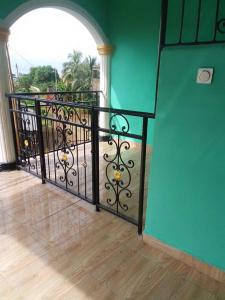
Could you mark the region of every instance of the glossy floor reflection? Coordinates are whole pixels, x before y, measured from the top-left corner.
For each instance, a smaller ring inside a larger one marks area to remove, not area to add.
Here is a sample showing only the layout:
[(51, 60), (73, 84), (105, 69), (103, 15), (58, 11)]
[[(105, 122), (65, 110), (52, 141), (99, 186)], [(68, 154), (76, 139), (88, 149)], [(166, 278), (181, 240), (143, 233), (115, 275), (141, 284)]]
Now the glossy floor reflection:
[(146, 246), (136, 235), (136, 227), (121, 220), (105, 212), (96, 213), (94, 207), (65, 192), (50, 185), (42, 185), (38, 179), (22, 171), (17, 171), (6, 173), (0, 173), (0, 299), (12, 300), (23, 299), (29, 300), (42, 299), (74, 299), (101, 299), (154, 299), (158, 300), (177, 299), (199, 299), (208, 300), (215, 299), (220, 300), (225, 299), (225, 285), (215, 281), (155, 249)]

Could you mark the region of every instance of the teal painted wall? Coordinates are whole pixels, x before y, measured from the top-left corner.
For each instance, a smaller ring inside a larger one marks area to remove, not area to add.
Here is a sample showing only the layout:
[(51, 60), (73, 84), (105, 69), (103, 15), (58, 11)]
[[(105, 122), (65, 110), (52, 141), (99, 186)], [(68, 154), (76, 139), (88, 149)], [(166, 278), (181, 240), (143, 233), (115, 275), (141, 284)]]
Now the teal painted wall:
[[(224, 238), (225, 222), (223, 217), (225, 210), (225, 153), (224, 149), (225, 141), (225, 91), (224, 78), (225, 62), (222, 58), (225, 54), (225, 48), (213, 46), (166, 50), (163, 54), (160, 76), (159, 99), (157, 110), (157, 119), (155, 125), (147, 215), (145, 233), (151, 235), (208, 263), (216, 266), (225, 270), (225, 242)], [(155, 82), (159, 17), (159, 1), (142, 1), (141, 7), (138, 1), (111, 1), (110, 32), (110, 40), (117, 47), (112, 60), (112, 106), (116, 107), (147, 111), (153, 111), (155, 89)], [(204, 0), (202, 8), (199, 36), (200, 40), (205, 40), (214, 36), (213, 23), (215, 19), (215, 0)], [(178, 41), (179, 35), (178, 29), (180, 23), (181, 1), (177, 0), (171, 0), (168, 22), (169, 28), (167, 37), (170, 42)], [(193, 8), (197, 8), (195, 0), (188, 0), (186, 5), (183, 40), (188, 41), (193, 40), (197, 14)], [(211, 66), (215, 68), (215, 74), (213, 85), (209, 86), (196, 85), (197, 68)], [(225, 10), (225, 0), (222, 4), (220, 14)]]
[[(101, 27), (103, 31), (107, 34), (108, 29), (107, 12), (107, 4), (105, 0), (71, 0), (71, 2), (74, 2), (84, 8), (97, 22)], [(3, 19), (20, 5), (27, 2), (28, 1), (20, 0), (15, 0), (11, 1), (5, 0), (1, 0), (0, 3), (0, 18)], [(63, 0), (62, 2), (62, 7), (63, 5)]]
[[(225, 208), (225, 153), (224, 149), (225, 141), (225, 86), (224, 82), (225, 66), (225, 46), (214, 46), (208, 47), (201, 47), (177, 49), (168, 49), (163, 52), (160, 83), (157, 121), (155, 127), (154, 151), (151, 169), (151, 179), (148, 209), (148, 217), (145, 232), (157, 238), (166, 243), (184, 251), (202, 260), (225, 270), (225, 220), (224, 216)], [(212, 85), (200, 85), (196, 84), (197, 69), (203, 66), (215, 67), (215, 75)]]
[[(157, 59), (158, 34), (159, 30), (160, 1), (155, 1), (143, 0), (141, 6), (137, 0), (115, 0), (110, 2), (109, 10), (110, 14), (109, 35), (110, 41), (115, 47), (115, 52), (112, 58), (111, 91), (111, 103), (114, 108), (126, 108), (126, 109), (150, 112), (154, 112), (155, 86)], [(131, 122), (131, 127), (134, 133), (140, 133), (140, 122)], [(151, 127), (149, 136), (152, 138), (148, 139), (151, 143), (153, 134), (153, 126), (149, 126)]]
[(115, 52), (112, 61), (112, 105), (118, 108), (121, 107), (135, 110), (154, 111), (155, 79), (156, 65), (159, 23), (160, 1), (155, 1), (154, 6), (151, 1), (145, 0), (142, 6), (137, 7), (138, 0), (113, 0), (110, 9), (111, 13), (110, 20), (110, 41), (115, 47)]

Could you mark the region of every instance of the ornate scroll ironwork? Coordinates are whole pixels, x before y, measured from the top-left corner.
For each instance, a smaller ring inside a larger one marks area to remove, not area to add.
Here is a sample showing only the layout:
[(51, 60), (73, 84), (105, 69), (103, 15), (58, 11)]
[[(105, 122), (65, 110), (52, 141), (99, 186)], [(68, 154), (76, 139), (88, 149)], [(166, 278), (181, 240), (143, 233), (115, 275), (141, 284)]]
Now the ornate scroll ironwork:
[(36, 118), (33, 116), (28, 114), (34, 112), (32, 108), (29, 107), (25, 101), (24, 102), (20, 107), (21, 114), (19, 115), (17, 119), (18, 125), (18, 133), (20, 149), (20, 157), (18, 158), (20, 162), (21, 166), (29, 169), (32, 171), (38, 171), (38, 160), (37, 156), (39, 155), (39, 151), (37, 135), (37, 129)]
[(61, 124), (61, 126), (58, 125), (56, 128), (57, 136), (58, 146), (56, 150), (58, 162), (55, 162), (55, 166), (58, 170), (62, 170), (64, 175), (60, 175), (59, 180), (63, 183), (72, 187), (74, 184), (73, 177), (77, 176), (77, 172), (74, 167), (75, 163), (75, 160), (73, 152), (74, 151), (76, 146), (70, 137), (71, 137), (73, 133), (71, 129), (65, 124)]
[[(106, 170), (106, 177), (107, 181), (105, 185), (106, 190), (113, 192), (114, 196), (107, 198), (107, 203), (112, 207), (116, 207), (117, 213), (118, 213), (120, 208), (124, 211), (128, 211), (129, 207), (127, 203), (124, 203), (123, 199), (128, 199), (132, 198), (132, 192), (130, 188), (131, 182), (131, 169), (134, 168), (135, 163), (132, 159), (127, 160), (124, 158), (125, 154), (130, 148), (130, 143), (127, 141), (120, 140), (120, 135), (118, 134), (116, 138), (111, 137), (108, 143), (110, 146), (114, 147), (114, 153), (116, 154), (110, 155), (106, 153), (102, 156), (107, 163)], [(127, 119), (123, 115), (119, 114), (114, 114), (110, 119), (110, 128), (115, 131), (119, 128), (120, 132), (127, 133), (129, 132), (129, 123)], [(124, 124), (120, 125), (115, 123), (118, 117), (123, 119)]]
[(89, 111), (82, 110), (76, 107), (69, 106), (52, 103), (48, 103), (50, 104), (43, 106), (42, 111), (42, 116), (43, 118), (47, 118), (51, 117), (52, 118), (56, 121), (63, 122), (69, 122), (73, 124), (74, 126), (78, 125), (77, 130), (74, 130), (73, 135), (74, 143), (76, 140), (76, 144), (82, 144), (80, 143), (91, 141), (91, 138), (90, 129), (85, 129), (85, 135), (80, 136), (79, 132), (80, 132), (79, 128), (89, 126), (91, 125), (91, 115)]
[(130, 129), (130, 127), (129, 123), (127, 119), (124, 115), (117, 113), (113, 115), (112, 115), (109, 122), (109, 127), (110, 125), (111, 130), (118, 131), (120, 131), (124, 133), (128, 133)]

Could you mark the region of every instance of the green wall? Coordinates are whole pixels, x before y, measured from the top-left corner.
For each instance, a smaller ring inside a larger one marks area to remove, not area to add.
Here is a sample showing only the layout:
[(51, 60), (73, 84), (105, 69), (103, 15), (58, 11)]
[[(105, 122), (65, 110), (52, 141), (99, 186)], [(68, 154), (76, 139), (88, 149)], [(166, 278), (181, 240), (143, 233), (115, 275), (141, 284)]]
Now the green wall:
[[(153, 236), (206, 262), (221, 268), (225, 270), (225, 220), (224, 216), (225, 210), (225, 153), (224, 149), (225, 141), (225, 86), (224, 81), (225, 59), (225, 46), (213, 46), (209, 47), (201, 46), (201, 47), (177, 49), (168, 49), (163, 52), (162, 61), (157, 119), (155, 127), (154, 152), (151, 167), (151, 179), (147, 221), (145, 233)], [(213, 85), (196, 85), (197, 68), (209, 66), (215, 69)]]
[(110, 41), (115, 47), (115, 51), (112, 62), (112, 105), (118, 108), (121, 107), (129, 109), (148, 111), (150, 112), (154, 110), (155, 78), (159, 24), (160, 1), (155, 1), (154, 5), (148, 0), (142, 1), (145, 5), (138, 6), (138, 0), (115, 0), (111, 2), (110, 11), (111, 11), (110, 20)]
[[(109, 35), (110, 41), (115, 47), (115, 52), (112, 59), (111, 90), (111, 103), (114, 108), (121, 108), (149, 112), (153, 112), (154, 110), (156, 68), (157, 66), (157, 52), (159, 27), (160, 1), (155, 1), (143, 0), (140, 6), (138, 0), (115, 0), (110, 2), (109, 10), (110, 14)], [(138, 124), (131, 121), (131, 127), (134, 133), (140, 133), (140, 129), (141, 119)], [(151, 126), (150, 133), (150, 142), (152, 141), (153, 131), (153, 126)]]
[[(163, 52), (160, 76), (159, 97), (154, 135), (148, 203), (147, 217), (145, 233), (151, 235), (208, 263), (225, 270), (225, 221), (223, 217), (225, 210), (225, 153), (224, 149), (225, 141), (225, 89), (224, 78), (225, 62), (222, 58), (225, 54), (225, 48), (218, 46), (202, 47), (174, 48)], [(110, 41), (117, 47), (112, 60), (112, 107), (123, 108), (146, 111), (153, 111), (155, 90), (155, 81), (158, 37), (160, 1), (138, 1), (123, 1), (113, 0), (110, 6)], [(214, 32), (213, 23), (215, 19), (215, 0), (205, 0), (203, 3), (199, 31), (199, 38), (203, 41), (212, 37)], [(167, 41), (174, 42), (178, 41), (181, 9), (181, 0), (170, 0)], [(197, 18), (195, 0), (186, 1), (183, 40), (187, 42), (193, 40)], [(212, 86), (196, 85), (197, 68), (206, 66), (215, 67), (215, 76)], [(225, 2), (223, 0), (220, 15), (225, 8)], [(222, 38), (218, 33), (217, 37)]]

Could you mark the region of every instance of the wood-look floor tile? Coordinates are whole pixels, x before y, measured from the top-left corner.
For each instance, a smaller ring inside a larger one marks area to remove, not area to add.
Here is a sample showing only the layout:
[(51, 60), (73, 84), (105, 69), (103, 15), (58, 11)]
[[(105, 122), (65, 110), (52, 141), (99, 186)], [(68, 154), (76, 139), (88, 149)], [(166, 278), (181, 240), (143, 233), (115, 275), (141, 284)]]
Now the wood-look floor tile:
[(24, 266), (34, 261), (47, 252), (49, 248), (47, 244), (43, 241), (35, 239), (35, 233), (31, 233), (29, 230), (28, 232), (24, 226), (17, 231), (12, 234), (1, 236), (0, 241), (0, 273), (4, 275), (4, 276), (8, 276)]
[(215, 294), (213, 294), (204, 289), (203, 289), (196, 285), (188, 281), (186, 281), (179, 287), (178, 287), (176, 292), (174, 293), (173, 298), (175, 300), (181, 299), (184, 300), (191, 300), (195, 299), (202, 300), (216, 300), (216, 298)]
[[(122, 300), (121, 296), (120, 298), (112, 291), (108, 289), (98, 281), (87, 274), (80, 282), (69, 289), (59, 294), (55, 299), (60, 300), (64, 299), (65, 300), (75, 300), (73, 299), (86, 300), (88, 299), (93, 300)], [(51, 299), (53, 298), (48, 298)]]
[(33, 224), (33, 228), (38, 231), (49, 241), (53, 242), (64, 238), (68, 239), (79, 232), (90, 224), (94, 222), (95, 217), (86, 210), (82, 208), (75, 204), (59, 211), (57, 214), (54, 214), (35, 224)]
[(4, 211), (0, 209), (0, 237), (9, 234), (11, 234), (16, 231), (21, 227), (21, 225), (20, 223), (15, 221), (15, 219), (11, 216), (7, 215)]
[(222, 283), (218, 283), (218, 287), (215, 294), (216, 294), (216, 299), (219, 300), (225, 300), (225, 281), (222, 285)]
[(4, 175), (0, 174), (0, 192), (4, 191), (0, 196), (0, 300), (83, 300), (126, 300), (130, 299), (143, 300), (225, 300), (225, 288), (223, 284), (215, 281), (156, 249), (145, 245), (137, 236), (136, 227), (104, 211), (97, 213), (94, 207), (83, 201), (49, 185), (41, 185), (40, 180), (22, 172), (11, 172)]
[[(187, 280), (191, 281), (194, 284), (199, 286), (203, 289), (205, 289), (212, 293), (215, 293), (220, 285), (221, 285), (219, 282), (213, 279), (212, 278), (209, 282), (209, 277), (204, 274), (190, 268), (190, 271), (188, 275), (187, 276)], [(224, 295), (225, 297), (225, 294)]]
[(41, 200), (34, 201), (30, 201), (28, 198), (27, 201), (19, 202), (14, 206), (13, 205), (5, 211), (6, 214), (13, 217), (16, 221), (21, 223), (24, 224), (34, 224), (41, 221), (42, 220), (63, 209), (72, 205), (71, 201), (64, 199), (59, 196), (58, 197), (54, 197), (50, 199), (46, 197), (45, 200), (39, 201)]
[(9, 284), (7, 280), (1, 277), (0, 280), (0, 299), (3, 300), (22, 300), (24, 299), (22, 295), (20, 294), (19, 294), (18, 290)]

